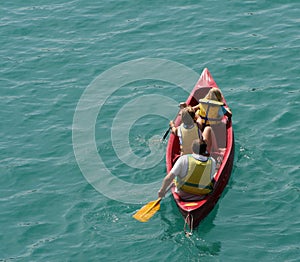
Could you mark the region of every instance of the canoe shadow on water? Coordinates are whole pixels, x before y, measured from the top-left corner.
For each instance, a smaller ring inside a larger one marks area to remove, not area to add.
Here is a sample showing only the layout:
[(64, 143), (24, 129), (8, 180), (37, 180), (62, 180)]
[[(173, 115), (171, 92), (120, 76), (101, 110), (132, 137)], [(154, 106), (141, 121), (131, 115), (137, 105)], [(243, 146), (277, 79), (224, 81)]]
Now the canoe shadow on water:
[[(165, 201), (161, 203), (160, 217), (165, 226), (165, 232), (170, 234), (170, 236), (174, 233), (178, 233), (178, 231), (182, 232), (184, 235), (184, 226), (185, 222), (183, 217), (179, 211), (174, 200), (171, 197)], [(193, 235), (200, 236), (204, 234), (209, 233), (215, 226), (213, 222), (217, 214), (219, 206), (218, 202), (211, 212), (206, 218), (201, 221), (199, 227), (193, 230)], [(190, 230), (187, 226), (185, 230)]]
[[(219, 211), (219, 205), (222, 205), (222, 201), (234, 183), (233, 177), (230, 177), (229, 181), (221, 195), (220, 198), (215, 206), (208, 216), (201, 221), (198, 227), (194, 230), (191, 237), (186, 237), (184, 230), (184, 226), (185, 222), (183, 217), (179, 211), (174, 200), (171, 196), (166, 197), (161, 203), (161, 208), (159, 212), (160, 220), (161, 218), (163, 229), (164, 227), (163, 234), (159, 237), (164, 241), (169, 240), (178, 244), (178, 245), (188, 249), (188, 253), (203, 257), (207, 255), (209, 257), (213, 256), (216, 257), (220, 254), (221, 250), (221, 241), (215, 241), (211, 242), (211, 237), (209, 236), (211, 232), (215, 226), (214, 222)], [(189, 230), (188, 226), (185, 230)]]
[(161, 236), (161, 240), (166, 241), (170, 241), (176, 243), (180, 247), (184, 249), (187, 254), (195, 256), (210, 256), (218, 256), (221, 250), (221, 241), (211, 241), (206, 239), (206, 236), (215, 226), (213, 222), (216, 216), (218, 209), (219, 204), (217, 204), (210, 214), (201, 222), (197, 229), (194, 230), (192, 236), (186, 236), (184, 230), (184, 220), (177, 207), (174, 200), (171, 197), (161, 204), (160, 218), (162, 222), (162, 226), (164, 227), (163, 233)]

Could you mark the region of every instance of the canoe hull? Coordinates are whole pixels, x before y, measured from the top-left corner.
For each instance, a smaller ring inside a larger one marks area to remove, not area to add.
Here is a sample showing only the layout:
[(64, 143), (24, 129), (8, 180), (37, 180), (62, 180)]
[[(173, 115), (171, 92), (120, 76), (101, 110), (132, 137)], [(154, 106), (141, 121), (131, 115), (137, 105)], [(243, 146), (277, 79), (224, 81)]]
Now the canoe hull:
[[(217, 203), (229, 180), (231, 173), (233, 165), (234, 153), (234, 147), (231, 152), (228, 160), (225, 167), (222, 175), (220, 180), (215, 184), (213, 193), (211, 194), (209, 198), (203, 200), (205, 203), (198, 203), (203, 201), (188, 202), (181, 201), (178, 195), (174, 191), (175, 188), (173, 186), (172, 191), (173, 197), (180, 211), (189, 227), (193, 229), (197, 228), (200, 223), (213, 209)], [(198, 208), (194, 208), (198, 206)]]
[[(178, 207), (186, 222), (191, 229), (195, 229), (199, 224), (212, 210), (218, 201), (228, 182), (231, 174), (234, 158), (234, 137), (231, 119), (227, 119), (225, 115), (222, 124), (214, 130), (216, 136), (221, 137), (219, 144), (224, 144), (225, 146), (219, 163), (217, 172), (215, 178), (214, 190), (202, 200), (198, 201), (182, 201), (175, 192), (175, 186), (172, 187), (172, 195)], [(194, 106), (198, 104), (199, 99), (204, 98), (210, 88), (217, 86), (208, 69), (204, 69), (199, 79), (186, 102), (189, 105)], [(180, 149), (178, 137), (172, 134), (171, 133), (168, 143), (166, 153), (166, 160), (167, 172), (170, 172), (180, 153)], [(175, 125), (180, 125), (180, 118), (178, 115), (175, 121)], [(211, 155), (216, 159), (218, 156)], [(224, 103), (226, 104), (225, 98)]]

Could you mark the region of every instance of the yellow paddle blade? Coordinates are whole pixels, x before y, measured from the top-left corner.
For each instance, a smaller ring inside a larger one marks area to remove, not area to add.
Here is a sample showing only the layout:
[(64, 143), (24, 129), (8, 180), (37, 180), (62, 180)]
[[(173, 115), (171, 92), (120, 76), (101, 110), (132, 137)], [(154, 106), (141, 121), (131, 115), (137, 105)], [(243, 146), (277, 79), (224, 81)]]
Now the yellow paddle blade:
[(160, 204), (161, 198), (158, 198), (157, 200), (149, 202), (149, 203), (145, 205), (133, 215), (134, 216), (132, 217), (141, 222), (147, 222), (160, 208)]

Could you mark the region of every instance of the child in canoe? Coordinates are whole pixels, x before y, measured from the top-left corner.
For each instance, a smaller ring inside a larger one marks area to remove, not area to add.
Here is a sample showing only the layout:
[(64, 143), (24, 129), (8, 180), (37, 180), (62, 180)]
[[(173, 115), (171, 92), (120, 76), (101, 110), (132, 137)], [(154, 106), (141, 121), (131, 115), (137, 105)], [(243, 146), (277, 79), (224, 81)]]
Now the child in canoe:
[(181, 153), (181, 155), (192, 154), (192, 144), (194, 140), (201, 139), (205, 140), (207, 144), (207, 148), (208, 152), (211, 152), (212, 144), (214, 137), (212, 129), (208, 126), (202, 133), (199, 125), (195, 120), (195, 110), (191, 106), (187, 106), (181, 110), (181, 125), (175, 127), (174, 121), (170, 121), (170, 125), (172, 133), (178, 136), (179, 138)]
[(197, 122), (200, 124), (202, 130), (207, 126), (215, 125), (221, 123), (224, 114), (225, 115), (231, 118), (232, 114), (232, 113), (229, 108), (224, 105), (222, 93), (221, 93), (220, 89), (216, 88), (211, 88), (210, 90), (204, 99), (200, 99), (200, 100), (198, 105), (193, 107), (193, 108), (196, 112), (196, 116), (198, 116)]

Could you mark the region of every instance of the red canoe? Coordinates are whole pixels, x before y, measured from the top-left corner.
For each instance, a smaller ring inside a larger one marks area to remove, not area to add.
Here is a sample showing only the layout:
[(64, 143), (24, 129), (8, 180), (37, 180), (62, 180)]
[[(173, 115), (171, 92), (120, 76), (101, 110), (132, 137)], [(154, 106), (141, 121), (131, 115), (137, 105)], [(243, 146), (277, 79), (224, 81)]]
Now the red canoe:
[[(217, 139), (217, 143), (220, 150), (217, 154), (211, 154), (217, 162), (217, 170), (215, 176), (214, 190), (201, 201), (194, 201), (190, 202), (182, 201), (174, 191), (174, 187), (172, 187), (172, 194), (180, 211), (185, 219), (191, 230), (196, 228), (199, 225), (200, 221), (208, 215), (214, 207), (221, 195), (230, 177), (234, 158), (234, 137), (232, 125), (232, 121), (225, 116), (224, 116), (221, 124), (212, 127), (215, 133)], [(196, 106), (199, 100), (205, 97), (211, 87), (217, 87), (216, 83), (207, 68), (205, 68), (191, 93), (186, 101), (187, 105)], [(167, 172), (169, 173), (180, 153), (180, 149), (178, 137), (172, 134), (171, 133), (168, 143), (166, 153), (166, 160)], [(174, 122), (177, 127), (180, 123), (180, 116), (177, 116), (176, 120)], [(224, 103), (226, 104), (225, 98)]]

